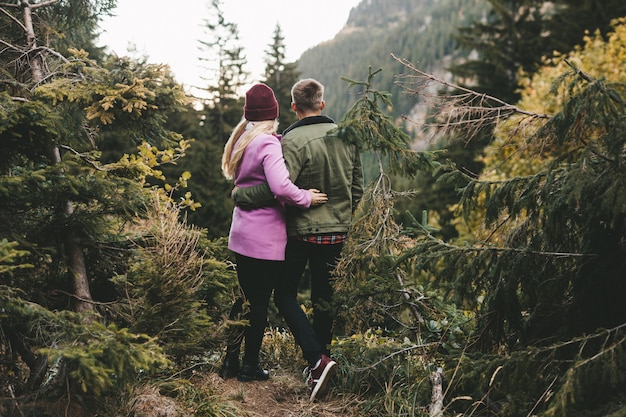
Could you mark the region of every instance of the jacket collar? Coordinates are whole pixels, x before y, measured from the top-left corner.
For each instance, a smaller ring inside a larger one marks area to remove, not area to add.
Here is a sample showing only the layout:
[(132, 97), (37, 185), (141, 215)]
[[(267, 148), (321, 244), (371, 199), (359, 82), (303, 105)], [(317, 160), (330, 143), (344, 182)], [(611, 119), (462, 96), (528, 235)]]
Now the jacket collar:
[(297, 121), (284, 130), (282, 134), (284, 136), (290, 131), (298, 127), (309, 125), (325, 123), (335, 123), (335, 121), (329, 117), (321, 115), (317, 116), (307, 117)]

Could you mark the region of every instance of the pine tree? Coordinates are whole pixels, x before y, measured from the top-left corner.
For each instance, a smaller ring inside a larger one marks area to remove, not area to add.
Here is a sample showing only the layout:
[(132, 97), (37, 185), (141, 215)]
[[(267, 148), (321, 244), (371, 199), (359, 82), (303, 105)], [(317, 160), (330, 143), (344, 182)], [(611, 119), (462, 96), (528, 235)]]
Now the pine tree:
[[(139, 372), (167, 362), (153, 339), (129, 333), (101, 316), (112, 310), (103, 309), (100, 302), (110, 302), (118, 296), (109, 281), (112, 276), (124, 273), (138, 233), (128, 227), (145, 214), (151, 184), (164, 180), (159, 165), (177, 162), (189, 145), (180, 135), (165, 128), (163, 124), (165, 114), (181, 108), (188, 100), (165, 66), (141, 64), (128, 59), (111, 58), (99, 64), (84, 51), (60, 42), (60, 51), (55, 48), (68, 23), (86, 26), (74, 28), (81, 36), (90, 33), (107, 2), (79, 0), (52, 2), (28, 2), (0, 5), (4, 47), (0, 59), (3, 75), (0, 85), (0, 141), (3, 150), (0, 154), (0, 241), (12, 242), (21, 253), (20, 268), (6, 268), (6, 260), (2, 259), (0, 295), (3, 310), (0, 316), (2, 359), (14, 369), (10, 383), (0, 389), (15, 388), (19, 393), (32, 394), (47, 384), (46, 391), (52, 393), (62, 383), (61, 395), (100, 394), (106, 389), (135, 381)], [(129, 153), (119, 152), (115, 158), (103, 163), (99, 146), (108, 138), (136, 139)], [(88, 38), (76, 38), (77, 46), (88, 45)], [(167, 201), (166, 191), (157, 188), (159, 196)], [(193, 206), (191, 199), (183, 199), (181, 205)], [(51, 363), (56, 367), (47, 375)]]
[(233, 114), (241, 115), (241, 91), (248, 78), (248, 74), (244, 69), (247, 62), (240, 43), (238, 29), (235, 23), (226, 21), (222, 10), (220, 0), (212, 0), (209, 10), (210, 16), (205, 20), (206, 38), (199, 40), (202, 53), (200, 60), (205, 63), (206, 75), (201, 78), (208, 83), (204, 90), (208, 95), (204, 102), (205, 125), (210, 131), (212, 137), (225, 142), (233, 128), (239, 122), (240, 117), (234, 119)]
[(221, 157), (224, 145), (233, 129), (243, 116), (243, 89), (248, 80), (249, 75), (244, 69), (247, 62), (240, 43), (237, 25), (226, 20), (221, 9), (221, 1), (213, 0), (209, 8), (209, 17), (205, 22), (206, 33), (205, 38), (199, 40), (203, 54), (200, 58), (206, 65), (207, 74), (203, 78), (207, 83), (205, 90), (209, 95), (202, 99), (202, 107), (198, 112), (199, 119), (194, 136), (195, 140), (184, 163), (179, 169), (191, 172), (190, 186), (196, 199), (202, 206), (188, 215), (193, 224), (206, 229), (211, 239), (227, 235), (233, 206), (233, 202), (229, 197), (233, 184), (224, 178), (221, 172)]
[(411, 243), (403, 235), (401, 225), (397, 223), (395, 207), (397, 201), (410, 196), (410, 192), (402, 193), (395, 190), (390, 179), (391, 174), (415, 175), (419, 172), (432, 173), (442, 169), (446, 165), (439, 162), (439, 152), (415, 152), (409, 148), (409, 136), (396, 126), (393, 120), (379, 109), (388, 106), (390, 100), (389, 93), (378, 91), (372, 88), (372, 78), (382, 70), (374, 71), (370, 68), (367, 81), (347, 80), (352, 88), (356, 88), (359, 99), (347, 113), (338, 125), (338, 135), (344, 139), (356, 143), (364, 156), (371, 155), (378, 172), (366, 189), (336, 272), (337, 278), (338, 304), (347, 308), (341, 313), (343, 329), (348, 335), (373, 329), (382, 328), (397, 336), (405, 336), (419, 344), (439, 340), (440, 336), (437, 331), (427, 330), (424, 326), (428, 323), (441, 319), (446, 315), (431, 300), (427, 300), (414, 281), (410, 268), (396, 261)]
[[(343, 390), (366, 391), (373, 399), (364, 408), (371, 413), (380, 403), (393, 407), (394, 413), (425, 408), (425, 372), (440, 364), (447, 382), (444, 412), (456, 415), (497, 415), (501, 417), (595, 415), (622, 415), (626, 380), (626, 308), (619, 300), (625, 289), (626, 186), (624, 168), (626, 93), (624, 78), (624, 22), (605, 44), (600, 34), (584, 39), (589, 52), (554, 57), (555, 69), (542, 69), (534, 79), (524, 82), (523, 101), (517, 105), (437, 78), (400, 59), (410, 75), (402, 78), (407, 92), (424, 96), (438, 118), (424, 128), (438, 129), (446, 136), (461, 135), (470, 138), (487, 128), (495, 130), (497, 140), (488, 150), (486, 161), (489, 171), (476, 178), (438, 158), (438, 153), (413, 153), (406, 148), (405, 138), (379, 110), (378, 102), (385, 103), (386, 95), (372, 90), (369, 83), (361, 83), (360, 99), (340, 125), (340, 133), (374, 154), (380, 174), (368, 188), (336, 272), (342, 329), (349, 338), (339, 338), (333, 348), (338, 357), (350, 357), (341, 378)], [(436, 218), (409, 216), (402, 226), (395, 221), (395, 203), (403, 194), (394, 191), (385, 171), (428, 174), (457, 188), (457, 204), (453, 207), (460, 238), (445, 241), (436, 236)], [(451, 93), (439, 96), (427, 94), (434, 83)], [(395, 362), (398, 355), (406, 359), (401, 366)], [(574, 63), (586, 63), (589, 73)], [(420, 352), (417, 362), (409, 352)], [(394, 353), (384, 350), (394, 345)]]
[[(623, 26), (605, 44), (600, 34), (585, 40), (589, 53), (558, 57), (560, 74), (548, 70), (525, 84), (524, 101), (519, 107), (479, 92), (451, 85), (404, 62), (414, 75), (408, 90), (418, 93), (432, 81), (456, 93), (431, 102), (446, 134), (460, 133), (470, 137), (486, 126), (497, 124), (499, 152), (488, 151), (490, 170), (473, 179), (463, 172), (446, 166), (438, 175), (439, 182), (461, 183), (456, 211), (464, 220), (457, 227), (465, 229), (458, 240), (443, 241), (417, 222), (408, 230), (414, 240), (397, 260), (400, 264), (411, 259), (413, 268), (436, 281), (441, 289), (449, 288), (457, 303), (475, 318), (474, 343), (466, 349), (475, 359), (470, 363), (456, 357), (445, 361), (457, 370), (452, 396), (489, 397), (489, 407), (502, 416), (604, 414), (610, 410), (621, 410), (620, 397), (626, 383), (624, 370), (626, 309), (618, 300), (626, 289), (625, 273), (626, 196), (624, 168), (626, 83), (617, 68), (623, 67)], [(595, 77), (573, 64), (579, 61), (592, 66)], [(552, 88), (543, 88), (551, 75)], [(556, 395), (543, 398), (548, 389)], [(533, 111), (532, 106), (549, 112)]]
[(291, 108), (291, 87), (298, 81), (300, 73), (296, 69), (296, 63), (287, 63), (285, 58), (285, 46), (284, 39), (280, 25), (277, 24), (274, 31), (272, 42), (266, 52), (265, 62), (266, 64), (264, 78), (264, 82), (273, 89), (279, 104), (279, 118), (282, 130), (296, 121), (297, 117)]

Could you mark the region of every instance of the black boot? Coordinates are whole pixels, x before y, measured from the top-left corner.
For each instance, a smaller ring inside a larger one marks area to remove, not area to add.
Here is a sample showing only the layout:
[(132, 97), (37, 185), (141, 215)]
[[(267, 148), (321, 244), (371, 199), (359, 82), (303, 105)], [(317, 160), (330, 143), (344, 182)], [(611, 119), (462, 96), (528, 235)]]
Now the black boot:
[(220, 376), (225, 379), (235, 377), (239, 374), (240, 370), (240, 363), (238, 354), (233, 352), (227, 353), (221, 368), (220, 371)]
[(253, 381), (255, 380), (260, 381), (264, 381), (269, 379), (269, 372), (261, 368), (259, 364), (251, 365), (244, 363), (238, 376), (238, 380), (242, 382)]

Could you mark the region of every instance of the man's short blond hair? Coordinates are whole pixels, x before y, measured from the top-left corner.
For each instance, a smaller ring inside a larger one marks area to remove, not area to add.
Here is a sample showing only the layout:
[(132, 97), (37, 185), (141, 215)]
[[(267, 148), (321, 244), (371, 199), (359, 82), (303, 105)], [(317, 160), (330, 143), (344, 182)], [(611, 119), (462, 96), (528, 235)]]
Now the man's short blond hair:
[(311, 78), (299, 80), (292, 88), (291, 93), (292, 101), (300, 112), (306, 113), (307, 112), (316, 112), (321, 110), (321, 105), (323, 101), (324, 87), (319, 81)]

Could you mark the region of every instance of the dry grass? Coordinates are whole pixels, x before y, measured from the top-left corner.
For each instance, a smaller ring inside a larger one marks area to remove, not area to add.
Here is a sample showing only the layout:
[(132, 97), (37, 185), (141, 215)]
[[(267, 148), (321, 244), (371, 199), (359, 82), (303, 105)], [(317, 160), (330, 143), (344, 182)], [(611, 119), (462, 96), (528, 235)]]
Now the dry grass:
[(240, 382), (235, 378), (224, 380), (215, 374), (206, 375), (205, 383), (214, 384), (214, 389), (222, 394), (224, 398), (229, 400), (242, 411), (242, 416), (249, 417), (327, 417), (344, 416), (349, 417), (353, 415), (350, 397), (344, 396), (331, 390), (323, 397), (313, 403), (309, 401), (309, 390), (301, 376), (289, 371), (280, 369), (272, 372), (270, 381)]
[(159, 393), (158, 389), (152, 386), (142, 386), (137, 389), (131, 405), (131, 414), (135, 417), (177, 417), (181, 416), (181, 411), (175, 400)]

